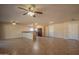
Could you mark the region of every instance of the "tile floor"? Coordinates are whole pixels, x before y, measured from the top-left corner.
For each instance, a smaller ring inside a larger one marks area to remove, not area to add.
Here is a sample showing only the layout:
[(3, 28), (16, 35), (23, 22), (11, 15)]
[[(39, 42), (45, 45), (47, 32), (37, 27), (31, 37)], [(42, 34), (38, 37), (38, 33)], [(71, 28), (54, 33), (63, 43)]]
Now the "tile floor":
[(52, 38), (42, 37), (38, 37), (36, 41), (32, 41), (31, 39), (22, 38), (14, 39), (0, 40), (0, 54), (3, 55), (78, 55), (79, 53), (79, 41), (78, 40), (66, 39)]

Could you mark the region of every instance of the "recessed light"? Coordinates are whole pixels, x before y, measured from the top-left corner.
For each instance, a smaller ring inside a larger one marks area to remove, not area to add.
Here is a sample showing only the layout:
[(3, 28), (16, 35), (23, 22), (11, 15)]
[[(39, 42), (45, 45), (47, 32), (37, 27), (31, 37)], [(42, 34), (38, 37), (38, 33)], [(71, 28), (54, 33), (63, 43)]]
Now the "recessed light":
[(16, 25), (16, 23), (12, 23), (12, 25)]
[(14, 21), (12, 21), (12, 25), (16, 25), (16, 22)]
[(52, 24), (55, 22), (51, 21), (48, 23)]

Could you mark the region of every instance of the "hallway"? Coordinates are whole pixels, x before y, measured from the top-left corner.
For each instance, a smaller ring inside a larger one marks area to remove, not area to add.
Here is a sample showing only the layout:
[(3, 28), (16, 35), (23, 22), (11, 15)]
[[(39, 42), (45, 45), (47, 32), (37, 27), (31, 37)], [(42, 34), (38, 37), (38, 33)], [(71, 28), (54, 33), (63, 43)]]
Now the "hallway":
[(33, 41), (29, 39), (23, 38), (12, 39), (2, 40), (0, 42), (0, 54), (3, 55), (8, 55), (6, 54), (13, 55), (75, 55), (79, 54), (79, 41), (77, 40), (64, 39), (54, 38), (40, 37), (38, 37), (36, 41)]

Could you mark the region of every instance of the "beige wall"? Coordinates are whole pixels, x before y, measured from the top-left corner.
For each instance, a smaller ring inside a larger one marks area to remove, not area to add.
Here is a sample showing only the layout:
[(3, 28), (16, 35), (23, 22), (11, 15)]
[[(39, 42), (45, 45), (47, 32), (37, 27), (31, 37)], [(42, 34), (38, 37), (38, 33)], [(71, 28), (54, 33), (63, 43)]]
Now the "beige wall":
[[(65, 38), (65, 39), (78, 39), (79, 38), (79, 21), (69, 21), (69, 22), (64, 22), (64, 23), (57, 23), (57, 24), (48, 25), (48, 28), (46, 28), (46, 31), (48, 29), (48, 31), (46, 33), (48, 33), (52, 35), (48, 35), (53, 37), (54, 36), (54, 37), (57, 37), (57, 38)], [(52, 33), (54, 33), (52, 34)], [(52, 28), (53, 27), (53, 28)], [(53, 34), (54, 34), (54, 35)], [(53, 36), (52, 36), (53, 35)]]
[(64, 23), (57, 23), (59, 24), (54, 24), (54, 33), (55, 37), (62, 38), (64, 38)]
[(48, 33), (49, 29), (48, 31), (48, 26), (45, 26), (45, 36), (49, 36)]
[(0, 24), (0, 39), (3, 39), (4, 35), (4, 31), (3, 26), (4, 25)]
[(18, 25), (20, 24), (14, 25), (10, 24), (6, 24), (2, 23), (4, 24), (0, 24), (0, 38), (3, 39), (16, 38), (22, 37), (22, 31), (27, 31), (29, 29), (25, 26), (27, 25)]

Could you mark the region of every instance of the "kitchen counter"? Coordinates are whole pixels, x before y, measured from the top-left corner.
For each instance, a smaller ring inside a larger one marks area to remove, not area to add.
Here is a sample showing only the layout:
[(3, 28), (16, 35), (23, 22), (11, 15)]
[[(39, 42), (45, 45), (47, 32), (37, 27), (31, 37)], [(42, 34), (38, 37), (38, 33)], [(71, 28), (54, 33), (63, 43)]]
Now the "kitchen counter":
[(36, 31), (35, 33), (32, 31), (24, 31), (23, 30), (22, 35), (24, 38), (33, 39), (31, 40), (35, 39), (36, 35), (35, 36)]

